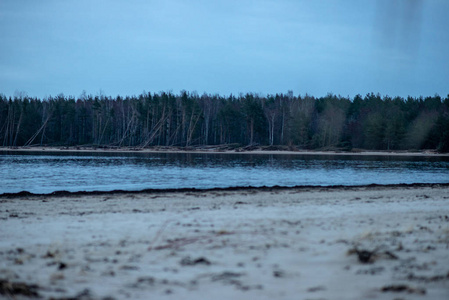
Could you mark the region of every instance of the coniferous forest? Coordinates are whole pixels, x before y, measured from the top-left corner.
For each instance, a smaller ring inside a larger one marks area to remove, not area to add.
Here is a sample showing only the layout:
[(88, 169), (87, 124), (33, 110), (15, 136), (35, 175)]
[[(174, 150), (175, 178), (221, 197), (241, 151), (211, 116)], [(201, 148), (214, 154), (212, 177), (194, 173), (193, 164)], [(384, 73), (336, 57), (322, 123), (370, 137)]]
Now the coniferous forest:
[(263, 96), (252, 94), (225, 97), (217, 95), (191, 93), (183, 91), (179, 95), (170, 92), (146, 93), (130, 97), (118, 97), (94, 96), (83, 93), (79, 98), (61, 95), (44, 99), (21, 96), (7, 98), (0, 94), (0, 144), (5, 147), (32, 146), (63, 146), (124, 147), (177, 146), (182, 147), (220, 145), (246, 146), (251, 145), (281, 146), (287, 149), (349, 150), (354, 149), (389, 150), (412, 150), (433, 149), (443, 152), (449, 152), (449, 94), (445, 99), (438, 96), (407, 98), (383, 96), (372, 94), (350, 98), (329, 94), (325, 97), (295, 96), (291, 93)]

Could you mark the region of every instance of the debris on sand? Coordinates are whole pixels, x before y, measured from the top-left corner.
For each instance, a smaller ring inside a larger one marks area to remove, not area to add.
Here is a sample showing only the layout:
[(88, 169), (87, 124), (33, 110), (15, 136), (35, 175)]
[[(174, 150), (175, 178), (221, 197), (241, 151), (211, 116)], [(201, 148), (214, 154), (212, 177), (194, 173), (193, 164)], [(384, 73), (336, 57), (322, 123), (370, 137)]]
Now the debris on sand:
[(356, 249), (355, 250), (355, 251), (358, 256), (359, 261), (362, 263), (370, 263), (374, 262), (374, 259), (375, 251), (361, 250), (360, 251)]
[(225, 272), (212, 276), (212, 281), (227, 281), (232, 280), (239, 277), (243, 276), (243, 273), (238, 273), (226, 271)]
[(285, 272), (281, 270), (275, 270), (274, 272), (273, 270), (273, 275), (274, 277), (279, 278), (285, 277)]
[(353, 248), (348, 250), (347, 255), (357, 254), (359, 262), (363, 263), (364, 264), (369, 264), (373, 263), (378, 259), (382, 257), (389, 259), (394, 259), (395, 261), (399, 257), (390, 251), (385, 251), (379, 252), (378, 248), (372, 251), (363, 249), (364, 250), (360, 250), (355, 247)]
[(446, 275), (442, 275), (426, 276), (418, 276), (412, 273), (407, 276), (408, 281), (409, 280), (412, 280), (426, 282), (433, 282), (445, 280), (449, 280), (449, 271)]
[(13, 299), (17, 298), (14, 296), (18, 295), (22, 295), (24, 296), (37, 298), (41, 296), (37, 293), (38, 286), (34, 284), (28, 284), (20, 282), (11, 282), (7, 280), (1, 279), (0, 280), (0, 295), (3, 295), (7, 297), (11, 297)]
[[(50, 298), (50, 300), (89, 300), (100, 299), (92, 295), (91, 291), (89, 289), (85, 289), (73, 297), (54, 298)], [(115, 298), (107, 296), (109, 297), (100, 298), (103, 300), (115, 300), (113, 299)]]
[(326, 287), (322, 286), (317, 286), (315, 287), (311, 287), (307, 289), (307, 292), (314, 292), (325, 291), (326, 289)]
[(198, 257), (200, 258), (193, 259), (189, 256), (185, 257), (179, 263), (183, 266), (192, 266), (200, 264), (203, 265), (210, 265), (211, 263), (209, 260), (203, 257)]
[(238, 290), (244, 291), (248, 291), (254, 289), (260, 290), (264, 288), (261, 284), (253, 285), (249, 285), (245, 284), (240, 280), (244, 273), (238, 273), (227, 271), (221, 273), (212, 275), (212, 277), (211, 278), (213, 282), (221, 282), (226, 285), (230, 285), (235, 287)]
[(380, 290), (383, 292), (406, 292), (412, 294), (418, 294), (422, 295), (426, 294), (426, 290), (422, 288), (417, 288), (411, 287), (407, 285), (403, 284), (399, 284), (397, 285), (393, 285), (385, 286)]

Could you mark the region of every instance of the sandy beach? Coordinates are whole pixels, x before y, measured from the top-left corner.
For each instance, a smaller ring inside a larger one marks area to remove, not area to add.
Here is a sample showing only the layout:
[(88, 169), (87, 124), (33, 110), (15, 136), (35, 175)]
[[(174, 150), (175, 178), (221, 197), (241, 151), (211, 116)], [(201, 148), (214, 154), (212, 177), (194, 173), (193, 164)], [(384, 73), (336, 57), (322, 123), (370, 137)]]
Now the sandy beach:
[(0, 197), (0, 297), (7, 299), (25, 299), (37, 297), (45, 299), (449, 299), (449, 186), (426, 185), (422, 186), (369, 186), (365, 187), (256, 189), (72, 195)]
[(414, 156), (421, 157), (448, 157), (449, 153), (440, 153), (435, 150), (409, 151), (376, 151), (359, 149), (355, 149), (351, 151), (340, 151), (300, 150), (274, 150), (269, 146), (262, 147), (260, 146), (249, 146), (231, 149), (226, 145), (216, 145), (218, 146), (196, 147), (185, 147), (157, 146), (144, 148), (132, 147), (69, 147), (50, 147), (46, 146), (42, 147), (37, 146), (29, 147), (0, 147), (0, 151), (17, 152), (53, 152), (68, 153), (72, 152), (79, 153), (201, 153), (234, 154), (260, 154), (283, 155), (334, 155), (343, 156), (347, 155), (362, 156), (406, 156), (410, 157)]

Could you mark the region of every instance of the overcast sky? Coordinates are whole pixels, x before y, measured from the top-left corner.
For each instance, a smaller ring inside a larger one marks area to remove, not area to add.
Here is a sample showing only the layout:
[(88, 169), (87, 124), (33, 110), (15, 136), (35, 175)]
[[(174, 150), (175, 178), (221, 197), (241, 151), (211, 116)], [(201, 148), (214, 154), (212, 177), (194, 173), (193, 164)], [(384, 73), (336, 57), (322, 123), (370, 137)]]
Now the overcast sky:
[(139, 1), (95, 0), (0, 0), (0, 92), (9, 97), (20, 91), (41, 98), (61, 93), (78, 97), (84, 89), (88, 94), (121, 95), (136, 95), (142, 92), (179, 91), (183, 90), (225, 95), (251, 92), (265, 95), (293, 90), (294, 94), (321, 96), (331, 93), (350, 96), (372, 92), (393, 96), (432, 96), (437, 93), (443, 96), (449, 95), (449, 1), (445, 0), (253, 0), (145, 0)]

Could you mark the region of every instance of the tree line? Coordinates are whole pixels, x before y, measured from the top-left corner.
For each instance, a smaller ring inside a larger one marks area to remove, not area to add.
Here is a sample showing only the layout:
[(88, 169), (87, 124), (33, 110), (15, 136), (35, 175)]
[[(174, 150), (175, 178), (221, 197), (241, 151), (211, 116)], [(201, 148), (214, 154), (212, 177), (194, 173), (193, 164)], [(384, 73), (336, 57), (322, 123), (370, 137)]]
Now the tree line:
[(426, 97), (390, 97), (377, 94), (357, 95), (352, 98), (329, 94), (323, 97), (303, 96), (294, 96), (292, 92), (263, 96), (253, 93), (225, 96), (182, 92), (178, 94), (169, 92), (151, 93), (144, 92), (138, 96), (124, 97), (95, 96), (83, 94), (78, 97), (60, 95), (41, 99), (21, 95), (8, 98), (0, 93), (0, 144), (5, 147), (30, 146), (38, 145), (63, 146), (85, 145), (103, 147), (123, 147), (178, 146), (182, 147), (231, 144), (243, 146), (256, 144), (305, 149), (334, 149), (349, 150), (354, 148), (378, 150), (408, 150), (435, 149), (441, 152), (449, 152), (449, 95), (444, 99), (437, 95)]

